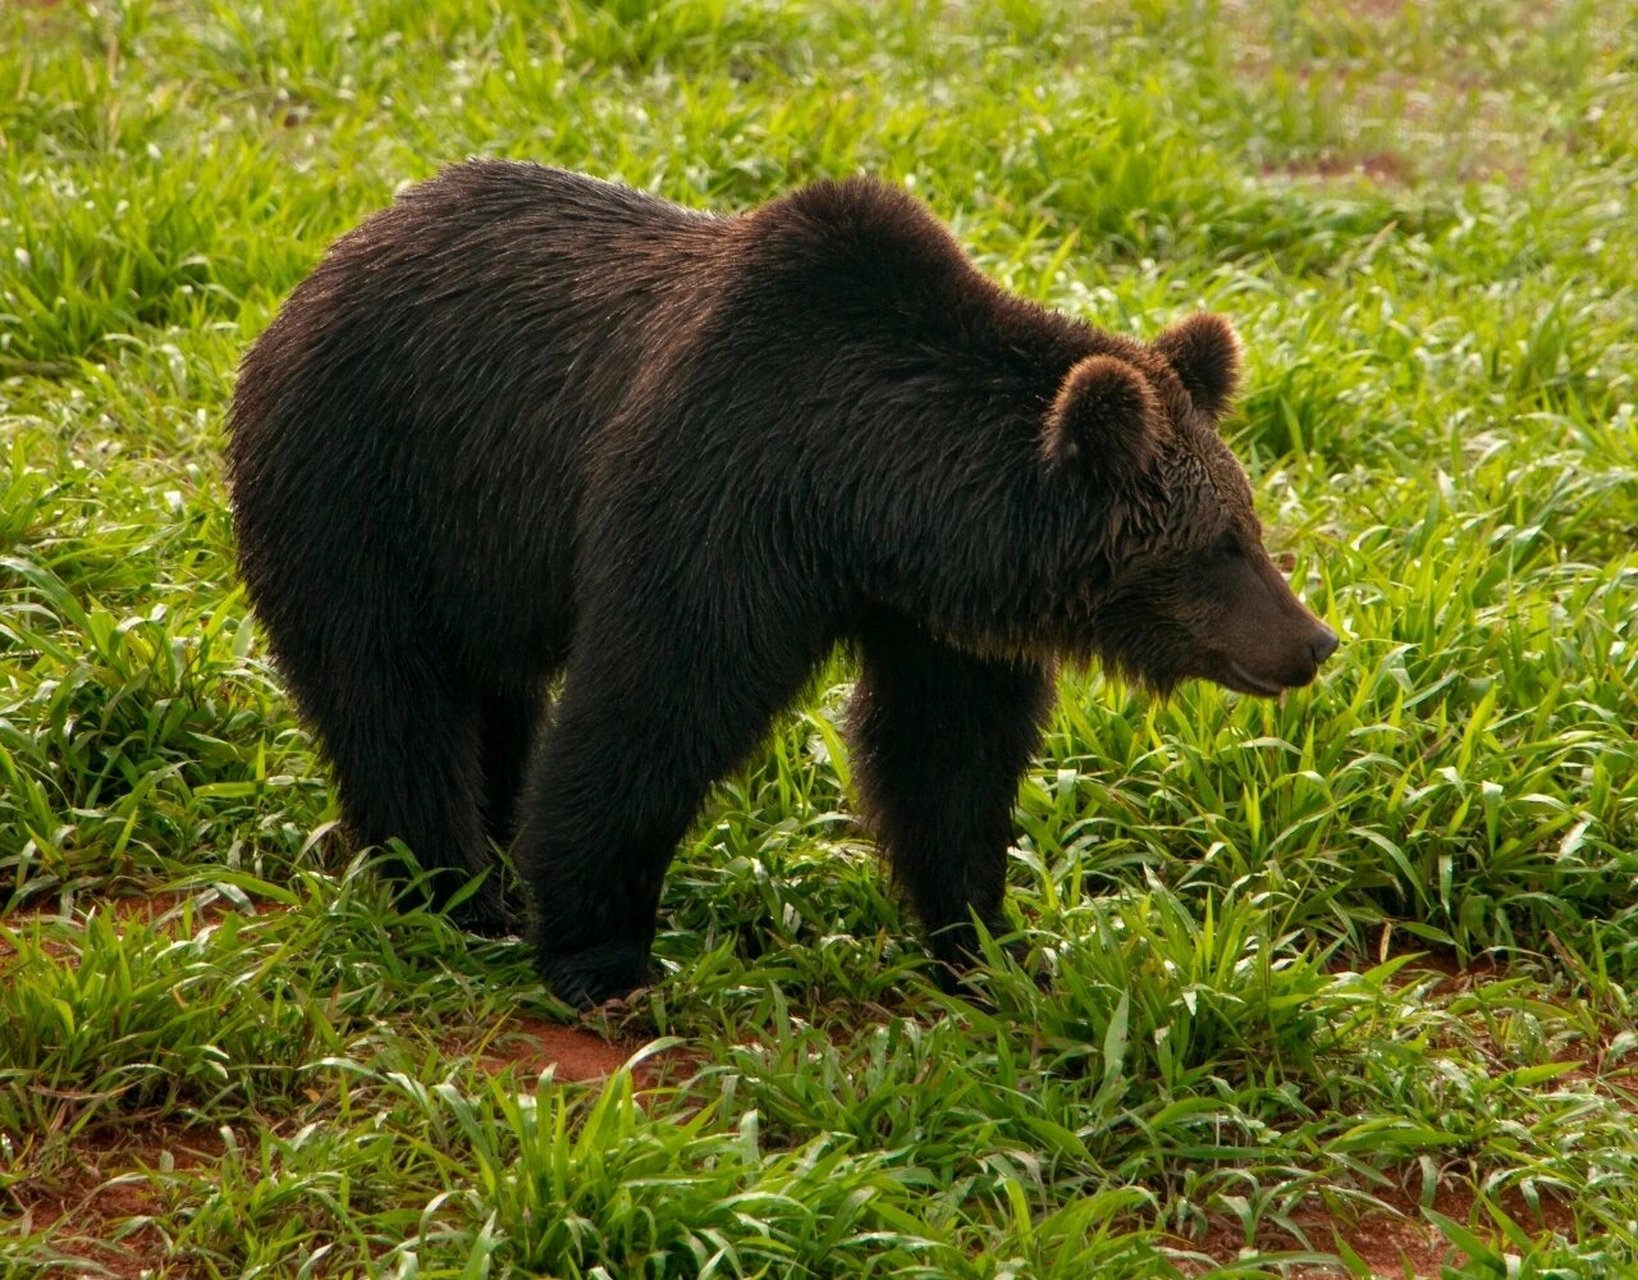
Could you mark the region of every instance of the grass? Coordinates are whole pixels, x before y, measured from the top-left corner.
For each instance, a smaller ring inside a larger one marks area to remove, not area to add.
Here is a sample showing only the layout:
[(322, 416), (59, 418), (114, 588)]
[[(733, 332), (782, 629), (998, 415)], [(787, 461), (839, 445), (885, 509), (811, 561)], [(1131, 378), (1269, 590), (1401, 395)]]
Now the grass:
[[(1624, 3), (919, 4), (546, 0), (524, 7), (405, 0), (101, 0), (0, 10), (0, 1178), (0, 1275), (773, 1276), (1621, 1276), (1638, 1270), (1638, 224), (1638, 44)], [(820, 175), (869, 170), (911, 185), (949, 219), (985, 269), (1021, 293), (1139, 336), (1202, 303), (1234, 317), (1248, 344), (1248, 390), (1231, 432), (1302, 592), (1345, 638), (1322, 682), (1281, 706), (1194, 686), (1159, 704), (1094, 674), (1072, 674), (1019, 803), (1011, 910), (1029, 965), (993, 954), (983, 1006), (937, 995), (908, 920), (875, 867), (835, 728), (852, 673), (839, 661), (748, 770), (721, 786), (679, 855), (664, 897), (661, 985), (579, 1028), (647, 1059), (590, 1082), (492, 1051), (509, 1029), (572, 1019), (542, 991), (519, 944), (469, 939), (432, 914), (394, 914), (369, 861), (334, 840), (335, 802), (235, 586), (218, 452), (236, 358), (329, 241), (408, 182), (473, 152), (527, 157), (618, 177), (692, 205), (741, 208)]]

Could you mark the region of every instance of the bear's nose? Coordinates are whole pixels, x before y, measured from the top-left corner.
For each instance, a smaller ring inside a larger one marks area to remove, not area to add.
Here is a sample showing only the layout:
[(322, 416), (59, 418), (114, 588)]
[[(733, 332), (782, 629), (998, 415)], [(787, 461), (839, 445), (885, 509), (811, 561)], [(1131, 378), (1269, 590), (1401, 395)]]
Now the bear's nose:
[(1316, 665), (1322, 664), (1335, 652), (1339, 645), (1339, 639), (1335, 632), (1327, 627), (1321, 626), (1311, 643), (1310, 648)]

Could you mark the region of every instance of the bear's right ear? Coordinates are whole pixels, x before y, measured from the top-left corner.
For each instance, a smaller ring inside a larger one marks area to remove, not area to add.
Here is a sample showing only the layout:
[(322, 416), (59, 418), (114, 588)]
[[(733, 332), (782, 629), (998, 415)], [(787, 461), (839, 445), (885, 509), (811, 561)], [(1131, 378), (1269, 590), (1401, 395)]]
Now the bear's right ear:
[(1239, 338), (1227, 320), (1209, 312), (1196, 312), (1165, 331), (1155, 340), (1154, 347), (1174, 368), (1195, 406), (1214, 417), (1221, 415), (1238, 386), (1242, 363), (1242, 350)]
[(1143, 475), (1153, 466), (1162, 444), (1164, 425), (1157, 398), (1143, 375), (1128, 363), (1109, 355), (1090, 355), (1070, 368), (1044, 420), (1043, 455), (1054, 467), (1090, 469), (1128, 479)]

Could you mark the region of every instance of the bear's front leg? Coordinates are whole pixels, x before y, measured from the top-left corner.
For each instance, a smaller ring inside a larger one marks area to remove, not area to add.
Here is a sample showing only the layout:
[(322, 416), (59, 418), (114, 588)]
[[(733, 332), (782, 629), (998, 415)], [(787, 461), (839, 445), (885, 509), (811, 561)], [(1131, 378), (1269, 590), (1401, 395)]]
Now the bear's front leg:
[[(592, 1007), (652, 981), (651, 954), (664, 872), (711, 784), (731, 771), (765, 734), (771, 717), (790, 700), (818, 657), (811, 628), (768, 631), (762, 644), (751, 622), (717, 609), (663, 610), (652, 588), (640, 629), (626, 608), (615, 609), (609, 626), (589, 617), (571, 655), (558, 711), (525, 789), (516, 859), (535, 906), (535, 948), (540, 975), (559, 997), (579, 1007)], [(706, 619), (733, 624), (729, 634), (715, 634)]]
[(902, 619), (881, 619), (862, 635), (863, 668), (850, 711), (855, 773), (878, 838), (888, 852), (894, 872), (927, 929), (943, 985), (950, 989), (978, 955), (973, 916), (1001, 932), (1006, 857), (1020, 777), (1030, 762), (1052, 694), (1050, 675), (1039, 663), (976, 658), (939, 643)]

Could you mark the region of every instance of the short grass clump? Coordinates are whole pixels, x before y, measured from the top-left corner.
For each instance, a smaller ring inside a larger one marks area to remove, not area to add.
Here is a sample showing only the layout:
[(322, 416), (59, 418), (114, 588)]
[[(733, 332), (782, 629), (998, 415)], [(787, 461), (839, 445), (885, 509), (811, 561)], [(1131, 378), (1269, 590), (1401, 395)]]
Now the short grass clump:
[[(1015, 1277), (1616, 1276), (1638, 1271), (1638, 218), (1638, 43), (1617, 2), (1238, 5), (548, 0), (527, 10), (443, 0), (301, 0), (253, 7), (208, 0), (68, 0), (0, 10), (0, 1241), (0, 1274)], [(529, 158), (618, 178), (694, 206), (743, 207), (819, 176), (874, 171), (927, 197), (991, 274), (1024, 294), (1137, 336), (1200, 304), (1232, 315), (1248, 342), (1248, 388), (1230, 430), (1302, 593), (1345, 637), (1319, 685), (1278, 705), (1195, 685), (1158, 704), (1095, 673), (1072, 672), (1018, 806), (1010, 923), (964, 1000), (941, 996), (864, 834), (838, 725), (854, 672), (840, 656), (754, 762), (719, 788), (667, 881), (656, 988), (578, 1023), (540, 988), (521, 944), (470, 939), (433, 914), (395, 912), (371, 858), (341, 844), (331, 791), (235, 585), (219, 453), (236, 358), (330, 241), (409, 182), (472, 153)], [(629, 1064), (604, 1079), (545, 1052), (542, 1028)]]

